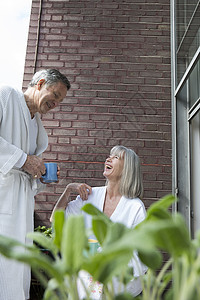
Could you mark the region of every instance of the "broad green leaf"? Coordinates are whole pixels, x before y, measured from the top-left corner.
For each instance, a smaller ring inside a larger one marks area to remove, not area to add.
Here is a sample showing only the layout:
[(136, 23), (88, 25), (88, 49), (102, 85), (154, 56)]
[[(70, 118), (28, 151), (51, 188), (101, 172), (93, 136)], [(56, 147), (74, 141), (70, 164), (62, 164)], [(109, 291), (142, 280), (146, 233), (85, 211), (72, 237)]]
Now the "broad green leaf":
[(160, 253), (157, 248), (153, 238), (149, 235), (147, 234), (146, 230), (147, 229), (143, 227), (139, 230), (131, 229), (128, 230), (116, 241), (115, 246), (120, 247), (124, 247), (128, 248), (133, 251), (135, 251), (134, 250), (138, 252), (141, 260), (144, 264), (151, 268), (155, 269), (159, 267), (161, 267), (160, 266), (162, 262), (162, 257)]
[(56, 211), (55, 212), (53, 222), (53, 229), (54, 235), (53, 240), (54, 244), (58, 247), (59, 251), (61, 249), (62, 235), (63, 228), (65, 220), (64, 210), (58, 210)]
[(150, 251), (146, 252), (146, 251), (140, 248), (140, 250), (138, 250), (138, 255), (140, 259), (143, 263), (144, 264), (150, 268), (154, 270), (158, 269), (161, 266), (162, 262), (162, 256), (160, 252), (156, 248), (154, 251)]
[(153, 210), (149, 212), (147, 212), (147, 219), (146, 217), (145, 221), (154, 220), (159, 219), (157, 220), (171, 219), (171, 213), (167, 211), (167, 210), (163, 208), (158, 207)]
[[(115, 242), (123, 247), (126, 245), (127, 249), (134, 251), (135, 250), (139, 251), (140, 256), (143, 263), (152, 268), (156, 269), (161, 265), (162, 261), (162, 256), (158, 250), (157, 251), (156, 246), (153, 239), (152, 241), (147, 235), (145, 231), (140, 231), (138, 234), (135, 229), (131, 229), (120, 223), (108, 222), (106, 228), (106, 234), (104, 237), (103, 248), (104, 250)], [(99, 230), (99, 228), (94, 228), (96, 237)], [(93, 216), (93, 221), (95, 224), (95, 220), (99, 218)], [(97, 227), (101, 224), (97, 224)]]
[(134, 297), (134, 300), (143, 300), (143, 296), (141, 295), (137, 295), (139, 296)]
[(83, 255), (83, 251), (87, 244), (87, 239), (85, 230), (84, 217), (81, 215), (76, 216), (72, 215), (70, 215), (67, 219), (65, 223), (63, 228), (63, 232), (61, 248), (61, 252), (62, 260), (64, 265), (63, 266), (64, 270), (70, 274), (73, 274), (78, 272), (79, 271), (84, 258)]
[(119, 239), (125, 235), (127, 233), (128, 233), (134, 229), (131, 229), (127, 228), (124, 224), (120, 223), (112, 223), (114, 222), (110, 223), (108, 228), (106, 238), (104, 244), (104, 245), (108, 245), (113, 243), (114, 242), (119, 241)]
[(172, 279), (172, 273), (173, 272), (169, 271), (165, 274), (164, 275), (162, 278), (163, 283), (164, 281), (165, 286), (167, 286), (170, 282)]
[(2, 235), (0, 235), (0, 253), (7, 257), (11, 257), (10, 256), (12, 253), (13, 249), (18, 247), (21, 248), (19, 247), (25, 248), (25, 245), (16, 240), (13, 239)]
[(182, 216), (178, 214), (176, 214), (171, 221), (164, 223), (164, 221), (158, 226), (160, 226), (160, 230), (156, 233), (158, 246), (167, 251), (173, 256), (178, 256), (184, 253), (188, 253), (189, 255), (192, 245), (189, 234), (188, 229)]
[(44, 254), (40, 253), (39, 255), (35, 253), (27, 252), (23, 253), (21, 252), (19, 253), (15, 251), (15, 254), (11, 257), (21, 262), (23, 262), (30, 265), (32, 268), (41, 269), (45, 271), (49, 276), (54, 277), (59, 281), (62, 282), (63, 278), (62, 279), (62, 275), (60, 272), (55, 266), (50, 258)]
[(38, 251), (33, 247), (27, 247), (19, 242), (12, 239), (4, 236), (0, 236), (0, 253), (1, 253), (8, 258), (14, 259), (21, 262), (25, 263), (31, 266), (32, 268), (41, 269), (45, 270), (49, 276), (55, 277), (60, 281), (62, 281), (62, 276), (52, 262), (52, 259)]
[(106, 250), (96, 254), (96, 255), (92, 257), (83, 263), (82, 268), (88, 272), (93, 276), (95, 280), (99, 281), (105, 284), (114, 276), (119, 275), (122, 270), (123, 269), (128, 268), (128, 263), (133, 255), (132, 251), (125, 249), (117, 249), (112, 247), (108, 250)]
[[(100, 235), (101, 242), (100, 243), (101, 245), (103, 241), (103, 248), (105, 251), (105, 246), (112, 244), (116, 241), (118, 246), (120, 244), (124, 246), (126, 245), (131, 251), (136, 250), (139, 252), (141, 259), (147, 266), (155, 269), (159, 267), (162, 261), (162, 257), (158, 250), (156, 249), (156, 245), (154, 241), (151, 237), (147, 235), (145, 231), (141, 231), (137, 234), (135, 229), (131, 229), (120, 223), (114, 223), (109, 220), (109, 223), (106, 219), (106, 235), (105, 233), (102, 240)], [(96, 216), (102, 216), (103, 213), (96, 208), (92, 208), (94, 207), (90, 204), (86, 204), (84, 210)], [(98, 232), (102, 230), (97, 227), (101, 224), (96, 224), (96, 227), (93, 227), (96, 237), (98, 236)], [(169, 199), (167, 199), (167, 203), (169, 204)], [(96, 219), (93, 217), (94, 221)], [(122, 241), (120, 240), (122, 236)], [(130, 231), (130, 235), (128, 234)], [(166, 203), (165, 204), (167, 207)]]
[(189, 233), (184, 220), (182, 216), (177, 213), (173, 217), (172, 219), (168, 220), (158, 220), (150, 221), (142, 223), (140, 227), (136, 230), (138, 235), (138, 239), (143, 236), (143, 240), (146, 242), (147, 241), (153, 246), (160, 249), (165, 250), (172, 255), (176, 257), (183, 253), (187, 253), (191, 250), (192, 244), (190, 238)]
[(127, 285), (133, 278), (133, 267), (129, 267), (128, 265), (128, 269), (127, 267), (126, 272), (122, 272), (117, 276), (115, 277), (117, 278), (119, 282), (121, 282), (125, 285)]
[[(144, 231), (142, 229), (140, 232), (133, 229), (127, 229), (127, 231), (122, 229), (123, 228), (122, 224), (113, 223), (111, 227), (116, 228), (120, 228), (122, 234), (117, 235), (117, 232), (111, 230), (114, 234), (114, 240), (111, 244), (111, 240), (109, 240), (109, 244), (105, 242), (102, 247), (102, 252), (97, 254), (88, 261), (83, 264), (83, 268), (96, 278), (95, 279), (104, 283), (110, 280), (112, 276), (116, 275), (121, 272), (121, 269), (127, 267), (128, 263), (133, 256), (133, 251), (136, 250), (140, 251), (146, 259), (145, 263), (149, 257), (149, 263), (152, 267), (152, 256), (154, 259), (154, 264), (156, 260), (156, 266), (160, 265), (161, 261), (161, 257), (159, 253), (153, 243), (153, 240), (147, 238), (145, 239)], [(110, 225), (109, 228), (110, 231)]]
[[(43, 295), (43, 300), (50, 300), (50, 299), (54, 300), (58, 300), (63, 299), (61, 300), (66, 300), (68, 299), (68, 295), (66, 291), (66, 287), (65, 287), (62, 285), (57, 281), (54, 278), (49, 280), (47, 288), (45, 290), (44, 297)], [(63, 288), (61, 287), (63, 286)]]
[(126, 292), (119, 294), (115, 296), (114, 300), (133, 300), (133, 295), (130, 294)]
[[(167, 195), (159, 200), (152, 204), (147, 211), (147, 216), (146, 220), (150, 219), (152, 217), (150, 216), (155, 216), (159, 217), (159, 213), (160, 214), (160, 218), (164, 217), (163, 216), (164, 210), (167, 211), (172, 204), (173, 203), (177, 200), (174, 196), (170, 194), (171, 195)], [(169, 216), (170, 215), (166, 214), (165, 217)]]
[(164, 296), (164, 300), (174, 300), (173, 289), (171, 288), (168, 290), (167, 291)]
[(110, 223), (111, 221), (106, 215), (97, 208), (91, 204), (89, 203), (85, 204), (82, 208), (82, 210), (88, 214), (92, 215), (93, 216), (98, 216), (102, 217), (105, 221), (105, 222)]
[(108, 226), (107, 222), (105, 222), (104, 217), (103, 219), (100, 215), (99, 217), (93, 217), (92, 220), (92, 226), (93, 232), (97, 239), (100, 244), (102, 245), (102, 243), (103, 243), (105, 239), (107, 234)]
[(151, 205), (149, 210), (152, 210), (159, 207), (167, 209), (175, 202), (177, 201), (177, 199), (174, 195), (170, 194), (168, 195), (167, 195), (162, 198), (158, 201), (154, 203)]
[(59, 250), (58, 249), (53, 243), (51, 238), (46, 237), (43, 233), (37, 232), (32, 232), (27, 234), (27, 237), (31, 239), (38, 244), (44, 249), (46, 249), (52, 252), (53, 255), (56, 256)]

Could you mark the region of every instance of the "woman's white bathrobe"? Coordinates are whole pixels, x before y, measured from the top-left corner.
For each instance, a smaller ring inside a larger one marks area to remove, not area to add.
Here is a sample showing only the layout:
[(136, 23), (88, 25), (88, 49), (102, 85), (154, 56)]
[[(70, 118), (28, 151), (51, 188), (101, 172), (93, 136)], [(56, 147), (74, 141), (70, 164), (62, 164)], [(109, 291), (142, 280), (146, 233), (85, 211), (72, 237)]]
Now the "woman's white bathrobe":
[[(118, 222), (123, 224), (129, 228), (134, 228), (138, 224), (144, 220), (146, 216), (146, 211), (143, 202), (138, 198), (130, 199), (122, 196), (117, 206), (112, 214), (110, 218), (112, 222)], [(86, 203), (91, 203), (101, 211), (103, 211), (104, 204), (106, 193), (106, 186), (101, 187), (92, 187), (92, 193), (88, 197), (88, 201), (83, 201), (79, 196), (73, 201), (69, 202), (65, 211), (66, 217), (72, 214), (80, 214), (80, 213), (84, 215), (85, 224), (86, 228), (92, 228), (92, 216), (83, 212), (81, 209)], [(129, 264), (133, 269), (133, 275), (134, 277), (127, 286), (127, 290), (135, 297), (137, 295), (141, 293), (142, 289), (140, 280), (139, 276), (144, 274), (147, 270), (146, 266), (142, 264), (135, 252)], [(114, 286), (116, 293), (118, 290), (118, 285), (117, 280), (114, 280)], [(91, 238), (95, 238), (93, 235)]]
[[(10, 87), (5, 86), (0, 88), (0, 234), (16, 239), (23, 243), (31, 242), (26, 239), (26, 233), (33, 231), (34, 197), (38, 192), (41, 185), (38, 180), (33, 180), (30, 175), (16, 168), (15, 165), (18, 161), (24, 152), (29, 155), (30, 136), (29, 131), (30, 113), (25, 101), (23, 93)], [(0, 300), (23, 300), (29, 298), (30, 276), (30, 269), (26, 266), (0, 256)], [(38, 127), (37, 147), (35, 155), (39, 156), (44, 152), (48, 145), (48, 137), (38, 114), (36, 114), (36, 119)]]

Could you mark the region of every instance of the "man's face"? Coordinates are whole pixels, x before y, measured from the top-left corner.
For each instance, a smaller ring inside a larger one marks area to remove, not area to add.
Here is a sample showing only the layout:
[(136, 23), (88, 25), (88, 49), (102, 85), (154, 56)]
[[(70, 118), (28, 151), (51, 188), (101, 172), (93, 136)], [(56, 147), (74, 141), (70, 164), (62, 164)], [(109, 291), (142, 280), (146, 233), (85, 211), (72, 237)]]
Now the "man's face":
[(50, 110), (58, 106), (63, 100), (66, 97), (67, 93), (67, 88), (62, 82), (58, 82), (52, 85), (45, 85), (45, 81), (40, 80), (37, 85), (37, 95), (35, 101), (34, 101), (37, 106), (37, 110), (40, 114), (44, 114), (48, 112)]

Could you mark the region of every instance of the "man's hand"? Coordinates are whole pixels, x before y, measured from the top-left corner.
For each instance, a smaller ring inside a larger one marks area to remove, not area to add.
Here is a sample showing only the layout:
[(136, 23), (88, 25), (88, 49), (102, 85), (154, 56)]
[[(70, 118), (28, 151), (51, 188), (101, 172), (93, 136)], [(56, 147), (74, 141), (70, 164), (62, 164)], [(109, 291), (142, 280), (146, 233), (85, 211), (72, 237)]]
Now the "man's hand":
[(33, 155), (27, 155), (27, 159), (23, 166), (22, 165), (23, 170), (30, 174), (35, 178), (41, 178), (41, 177), (45, 172), (46, 169), (43, 161), (40, 157)]

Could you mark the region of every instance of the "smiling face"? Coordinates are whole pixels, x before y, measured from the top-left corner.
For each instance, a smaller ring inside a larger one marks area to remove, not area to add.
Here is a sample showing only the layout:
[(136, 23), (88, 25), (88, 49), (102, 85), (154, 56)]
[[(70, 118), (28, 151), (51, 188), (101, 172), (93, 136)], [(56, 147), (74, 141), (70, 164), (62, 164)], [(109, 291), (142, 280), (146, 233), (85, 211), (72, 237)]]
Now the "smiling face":
[(36, 107), (37, 113), (38, 111), (41, 115), (46, 113), (50, 110), (58, 106), (63, 100), (66, 97), (67, 93), (67, 88), (62, 82), (58, 82), (52, 85), (45, 85), (45, 80), (41, 79), (36, 86), (36, 91), (34, 99), (34, 103)]
[(106, 160), (105, 162), (103, 175), (109, 180), (111, 180), (111, 179), (116, 181), (120, 180), (122, 174), (124, 163), (124, 157), (116, 154), (111, 154)]

